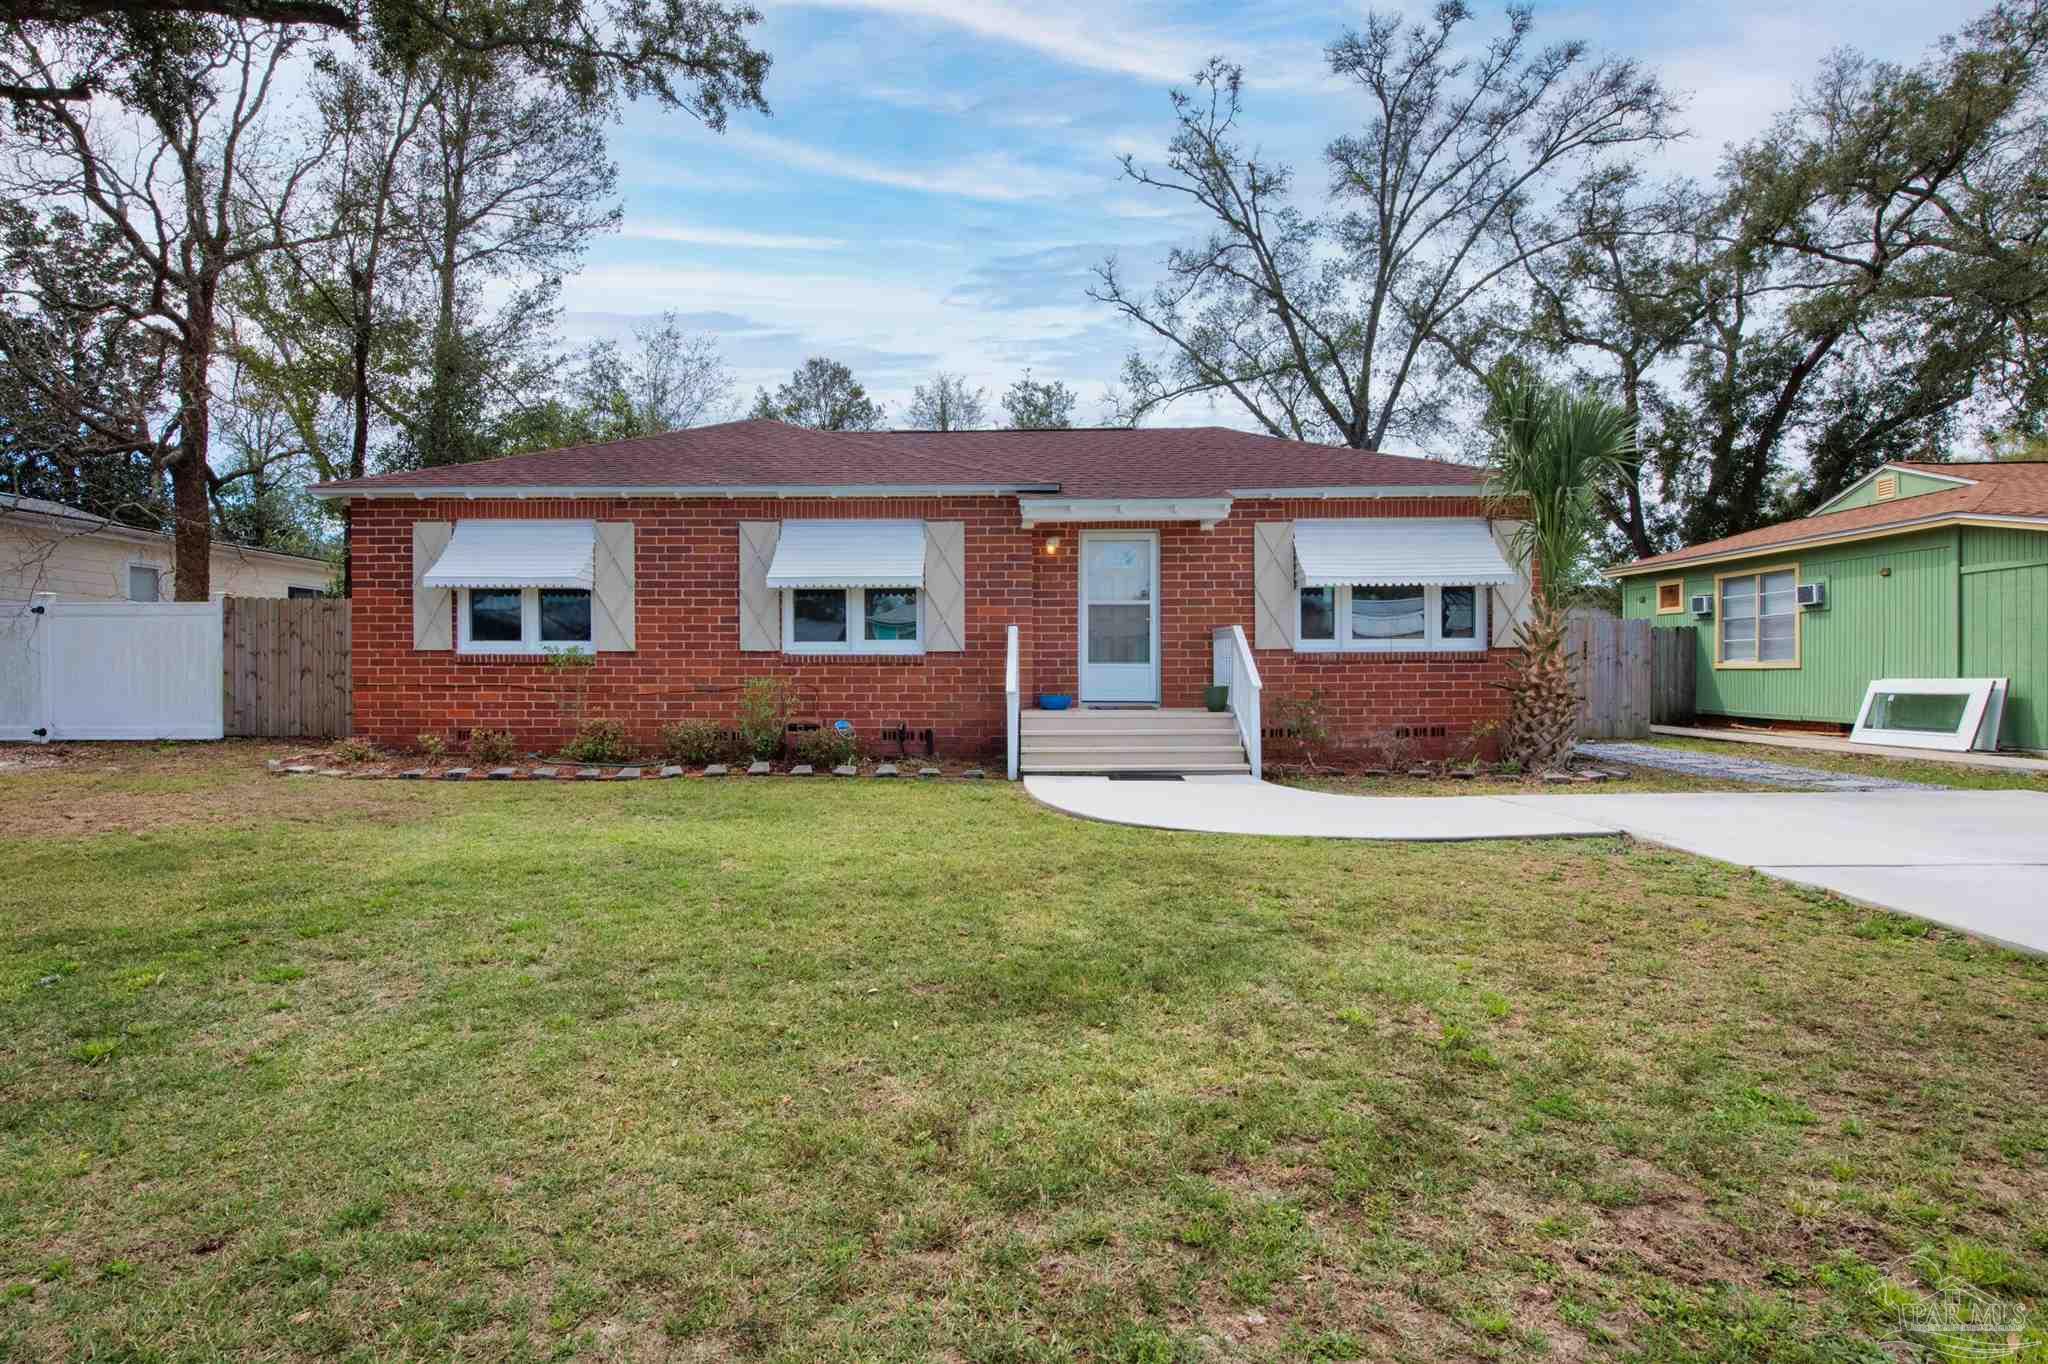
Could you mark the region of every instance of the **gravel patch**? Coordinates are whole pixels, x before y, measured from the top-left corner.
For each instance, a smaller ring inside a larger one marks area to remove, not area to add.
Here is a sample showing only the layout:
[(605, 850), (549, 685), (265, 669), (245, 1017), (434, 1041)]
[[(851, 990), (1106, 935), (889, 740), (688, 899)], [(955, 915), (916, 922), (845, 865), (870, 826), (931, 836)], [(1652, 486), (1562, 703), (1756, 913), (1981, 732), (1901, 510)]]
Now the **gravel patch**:
[(1923, 783), (1825, 770), (1743, 756), (1711, 754), (1628, 742), (1600, 741), (1579, 743), (1577, 752), (1594, 760), (1668, 771), (1705, 779), (1747, 782), (1794, 790), (1835, 791), (1913, 790), (1932, 789)]

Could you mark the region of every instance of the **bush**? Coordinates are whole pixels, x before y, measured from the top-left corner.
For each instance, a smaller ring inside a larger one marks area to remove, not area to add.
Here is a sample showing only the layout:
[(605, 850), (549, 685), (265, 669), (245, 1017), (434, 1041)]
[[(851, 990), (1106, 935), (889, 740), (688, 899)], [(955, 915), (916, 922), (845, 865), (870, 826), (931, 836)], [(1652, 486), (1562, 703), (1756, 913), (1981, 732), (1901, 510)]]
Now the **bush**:
[(740, 706), (739, 729), (752, 756), (761, 760), (772, 760), (778, 755), (784, 742), (790, 707), (787, 685), (780, 678), (751, 678), (743, 684)]
[(580, 726), (576, 736), (563, 750), (563, 756), (571, 760), (584, 763), (610, 763), (623, 761), (633, 753), (623, 722), (616, 720), (590, 720)]
[(668, 761), (682, 765), (699, 766), (730, 760), (738, 756), (740, 745), (732, 732), (706, 721), (684, 721), (665, 727), (660, 734), (661, 752)]
[(330, 752), (334, 759), (344, 764), (355, 764), (372, 760), (380, 756), (374, 745), (368, 741), (360, 738), (349, 737), (338, 740), (331, 747)]
[(447, 748), (447, 741), (442, 735), (431, 733), (422, 733), (416, 736), (415, 744), (418, 750), (431, 762), (438, 762), (444, 755)]
[(471, 732), (468, 744), (468, 756), (474, 764), (481, 766), (502, 766), (511, 762), (516, 752), (516, 741), (511, 731), (475, 729)]
[(857, 762), (859, 755), (858, 743), (853, 734), (839, 732), (829, 727), (800, 733), (791, 737), (790, 744), (793, 756), (798, 763), (807, 763), (821, 771)]

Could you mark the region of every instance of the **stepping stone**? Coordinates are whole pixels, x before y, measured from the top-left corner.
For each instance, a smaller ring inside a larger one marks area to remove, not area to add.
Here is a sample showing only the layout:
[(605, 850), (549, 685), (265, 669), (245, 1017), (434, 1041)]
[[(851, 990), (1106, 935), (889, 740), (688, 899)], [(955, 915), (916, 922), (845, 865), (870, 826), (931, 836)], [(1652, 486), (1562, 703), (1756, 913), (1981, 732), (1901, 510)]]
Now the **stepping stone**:
[(423, 768), (402, 770), (398, 775), (401, 780), (417, 780), (424, 779), (427, 775), (427, 769)]
[(729, 770), (725, 764), (713, 764), (704, 768), (702, 775), (706, 777), (718, 777), (727, 775)]
[(642, 776), (642, 770), (638, 767), (623, 767), (615, 773), (614, 780), (637, 780)]
[(884, 763), (876, 768), (871, 775), (876, 778), (893, 778), (899, 775), (898, 769), (894, 764)]
[(942, 770), (934, 767), (925, 767), (920, 769), (917, 775), (920, 779), (941, 777), (942, 775)]
[(850, 765), (841, 765), (833, 768), (833, 775), (843, 777), (852, 777), (858, 775), (858, 767)]
[(467, 767), (457, 767), (446, 770), (441, 776), (441, 780), (454, 781), (466, 780), (469, 776), (472, 769)]
[(1455, 770), (1450, 774), (1454, 779), (1470, 781), (1477, 777), (1478, 773), (1476, 771), (1468, 770)]
[(1605, 773), (1595, 771), (1587, 771), (1573, 775), (1573, 781), (1580, 783), (1598, 783), (1606, 781)]
[(768, 762), (758, 760), (748, 765), (747, 776), (763, 776), (772, 774), (772, 767)]
[(1392, 775), (1391, 769), (1382, 767), (1365, 768), (1361, 773), (1362, 776), (1370, 778), (1384, 778)]
[(535, 779), (554, 779), (558, 774), (558, 769), (551, 766), (542, 766), (534, 769), (531, 775)]
[(676, 778), (682, 776), (684, 769), (676, 765), (664, 765), (659, 769), (658, 777), (664, 779)]
[(282, 769), (284, 773), (292, 775), (307, 775), (314, 774), (317, 769), (311, 765), (296, 764), (286, 766)]
[(1411, 777), (1426, 778), (1436, 775), (1433, 769), (1426, 766), (1417, 765), (1407, 769), (1407, 775)]
[(812, 764), (799, 764), (792, 767), (788, 774), (792, 776), (807, 777), (815, 774), (815, 770)]
[(490, 770), (487, 774), (487, 780), (509, 780), (517, 776), (517, 769), (510, 767), (498, 767)]
[(1568, 774), (1560, 772), (1544, 772), (1539, 779), (1546, 784), (1569, 784), (1574, 779)]
[(978, 768), (971, 768), (962, 773), (963, 779), (983, 779), (985, 775), (984, 769)]
[(594, 767), (587, 767), (578, 770), (575, 774), (575, 779), (582, 781), (604, 780), (605, 775), (601, 769)]
[(273, 773), (282, 772), (284, 765), (281, 759), (266, 759), (266, 767)]
[(319, 770), (318, 775), (325, 777), (332, 777), (337, 778), (347, 776), (346, 769), (336, 768), (327, 768)]

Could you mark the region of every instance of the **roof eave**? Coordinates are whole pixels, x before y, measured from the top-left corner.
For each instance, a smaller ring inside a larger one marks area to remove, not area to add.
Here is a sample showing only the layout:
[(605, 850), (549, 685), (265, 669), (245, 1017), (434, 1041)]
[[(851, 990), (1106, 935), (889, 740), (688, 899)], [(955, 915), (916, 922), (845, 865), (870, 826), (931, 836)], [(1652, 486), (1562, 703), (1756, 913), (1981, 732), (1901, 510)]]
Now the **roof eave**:
[(1289, 499), (1320, 500), (1354, 498), (1365, 499), (1407, 496), (1438, 497), (1446, 496), (1475, 497), (1484, 495), (1484, 484), (1397, 484), (1282, 487), (1231, 489), (1228, 496), (1240, 499)]
[(639, 485), (460, 485), (355, 487), (347, 484), (322, 484), (309, 489), (311, 496), (326, 500), (381, 499), (570, 499), (647, 497), (662, 498), (825, 497), (1004, 496), (1058, 492), (1057, 484), (883, 484)]
[(1601, 576), (1610, 580), (1680, 570), (1696, 566), (1776, 554), (1787, 550), (1862, 539), (1872, 539), (1953, 525), (2048, 527), (2048, 517), (1965, 512), (1943, 512), (1920, 518), (1851, 529), (1843, 529), (1727, 551), (1675, 559), (1663, 558), (1602, 569)]

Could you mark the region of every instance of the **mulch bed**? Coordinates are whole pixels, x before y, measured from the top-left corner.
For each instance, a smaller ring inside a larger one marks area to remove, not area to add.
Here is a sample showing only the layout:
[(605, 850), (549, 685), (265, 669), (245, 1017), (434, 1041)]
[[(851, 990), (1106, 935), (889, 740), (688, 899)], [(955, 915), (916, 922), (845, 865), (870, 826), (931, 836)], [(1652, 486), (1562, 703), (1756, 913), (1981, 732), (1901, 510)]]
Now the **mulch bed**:
[(915, 780), (985, 778), (990, 774), (984, 765), (960, 760), (911, 757), (862, 760), (849, 771), (830, 768), (798, 773), (799, 764), (786, 760), (768, 764), (766, 771), (755, 771), (750, 763), (684, 766), (655, 756), (625, 763), (589, 763), (529, 756), (513, 763), (490, 765), (454, 758), (429, 759), (419, 754), (382, 755), (369, 761), (350, 760), (324, 749), (267, 760), (267, 770), (278, 776), (318, 776), (356, 780), (499, 781), (647, 781), (684, 778), (805, 777), (861, 776)]

